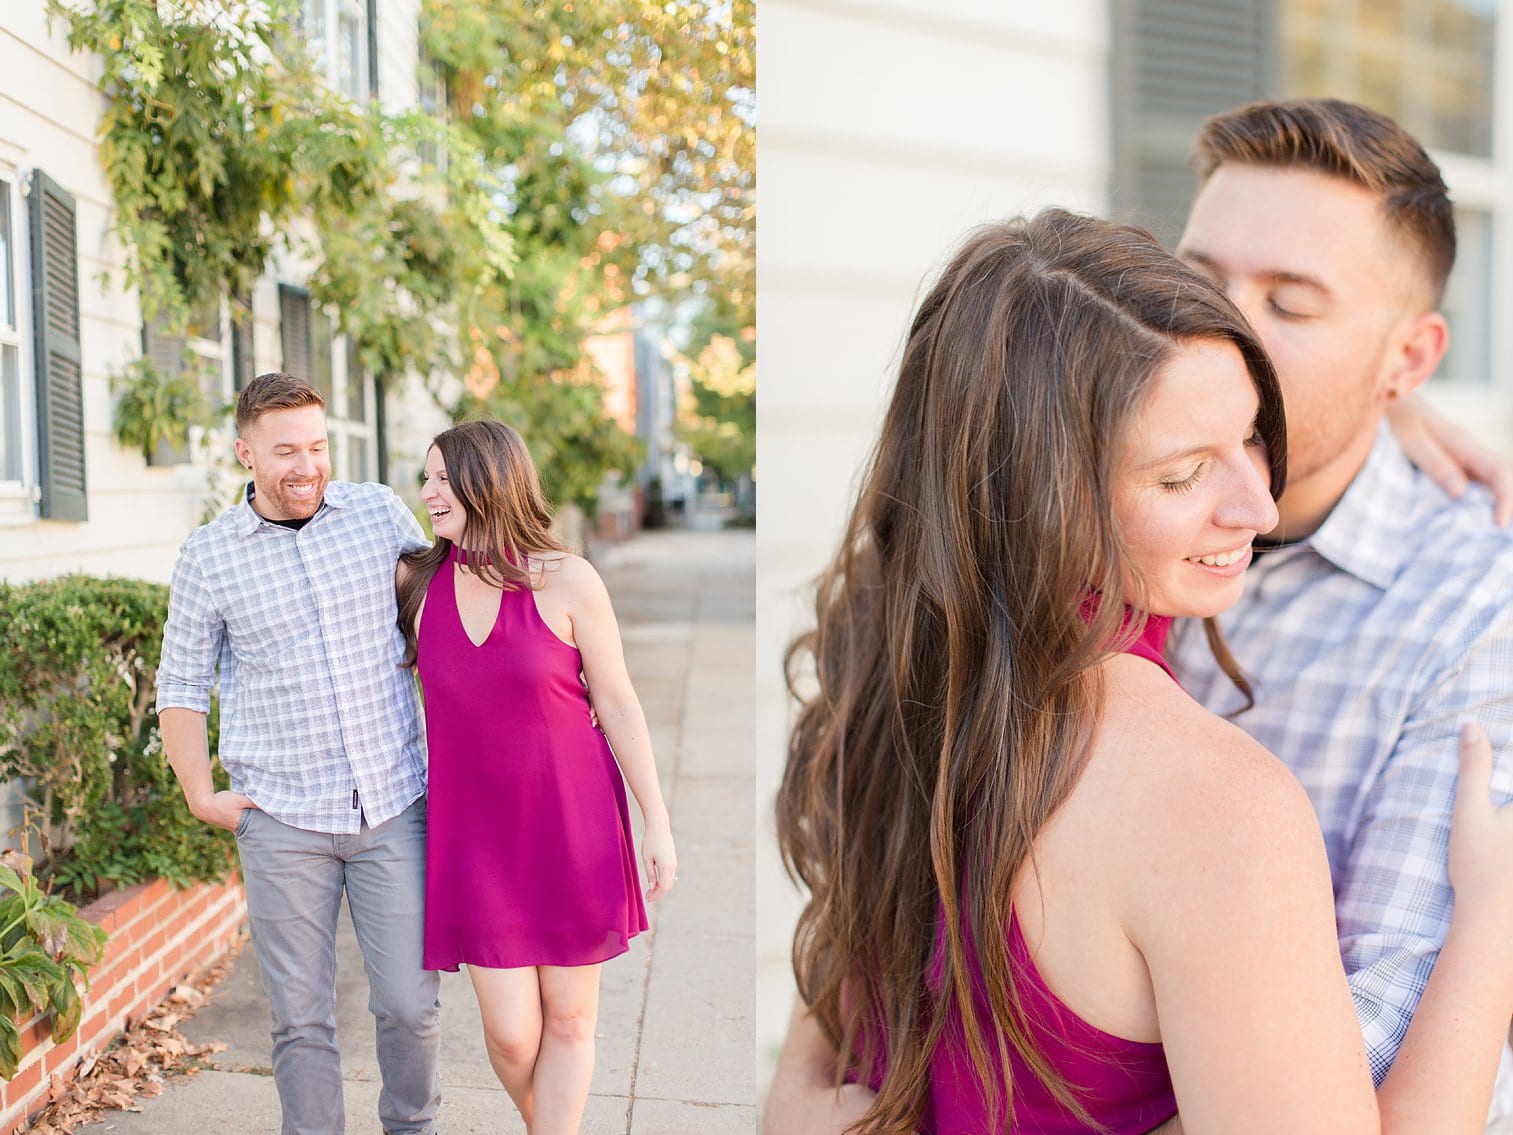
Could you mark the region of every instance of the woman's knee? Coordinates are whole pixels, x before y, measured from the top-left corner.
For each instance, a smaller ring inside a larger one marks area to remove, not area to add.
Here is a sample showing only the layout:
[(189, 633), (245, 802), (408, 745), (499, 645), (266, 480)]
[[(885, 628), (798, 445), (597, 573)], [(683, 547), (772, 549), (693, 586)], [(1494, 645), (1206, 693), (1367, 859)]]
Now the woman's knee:
[(539, 1052), (542, 1036), (539, 1019), (535, 1021), (505, 1021), (484, 1019), (485, 1043), (490, 1053), (512, 1064), (527, 1065), (534, 1062)]
[(544, 1008), (543, 1030), (545, 1035), (560, 1043), (580, 1044), (593, 1042), (596, 1014), (593, 1006), (578, 1004), (557, 1005), (547, 1004)]

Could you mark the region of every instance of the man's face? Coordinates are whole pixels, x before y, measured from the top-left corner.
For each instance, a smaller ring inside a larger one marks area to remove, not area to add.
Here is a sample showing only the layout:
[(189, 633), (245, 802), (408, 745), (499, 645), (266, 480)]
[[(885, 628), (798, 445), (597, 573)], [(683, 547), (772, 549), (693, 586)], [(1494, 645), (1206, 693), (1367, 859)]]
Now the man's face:
[(1221, 164), (1197, 194), (1177, 254), (1217, 282), (1244, 313), (1276, 365), (1284, 397), (1288, 434), (1288, 500), (1316, 492), (1337, 500), (1369, 451), (1392, 377), (1390, 340), (1413, 314), (1412, 253), (1387, 230), (1381, 206), (1364, 188), (1313, 171)]
[(237, 457), (252, 473), (256, 491), (254, 507), (262, 516), (274, 520), (301, 519), (311, 517), (320, 507), (324, 489), (331, 475), (325, 413), (319, 405), (299, 408), (272, 410), (261, 415), (235, 443)]

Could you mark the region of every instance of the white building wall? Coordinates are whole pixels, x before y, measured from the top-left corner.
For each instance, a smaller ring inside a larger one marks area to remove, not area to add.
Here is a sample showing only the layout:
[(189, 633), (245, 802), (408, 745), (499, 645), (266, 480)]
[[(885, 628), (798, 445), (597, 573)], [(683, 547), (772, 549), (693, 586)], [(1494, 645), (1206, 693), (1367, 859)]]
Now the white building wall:
[(758, 446), (762, 501), (758, 532), (757, 661), (758, 991), (758, 1084), (763, 1095), (793, 996), (788, 949), (798, 898), (777, 863), (770, 806), (780, 776), (788, 709), (779, 676), (787, 641), (811, 620), (806, 588), (831, 555), (856, 487), (856, 475), (874, 438), (895, 359), (922, 281), (972, 225), (1053, 204), (1106, 213), (1112, 147), (1108, 132), (1109, 19), (1102, 0), (1072, 0), (1052, 6), (1023, 0), (761, 0), (758, 45), (761, 183), (758, 324), (762, 351)]
[[(177, 467), (147, 468), (139, 454), (118, 447), (111, 432), (112, 399), (107, 375), (141, 352), (141, 318), (135, 291), (124, 289), (120, 276), (121, 248), (110, 234), (111, 201), (97, 153), (96, 129), (105, 101), (98, 88), (101, 67), (95, 58), (70, 51), (61, 24), (49, 31), (40, 0), (6, 5), (0, 16), (0, 157), (10, 168), (5, 172), (24, 177), (33, 167), (44, 170), (76, 198), (89, 522), (37, 521), (31, 499), (0, 499), (0, 578), (23, 580), (82, 570), (166, 580), (178, 544), (193, 525), (198, 511), (194, 471)], [(21, 362), (23, 431), (29, 438), (28, 457), (35, 464), (35, 403), (31, 357), (27, 214), (13, 216), (17, 293), (25, 303)]]

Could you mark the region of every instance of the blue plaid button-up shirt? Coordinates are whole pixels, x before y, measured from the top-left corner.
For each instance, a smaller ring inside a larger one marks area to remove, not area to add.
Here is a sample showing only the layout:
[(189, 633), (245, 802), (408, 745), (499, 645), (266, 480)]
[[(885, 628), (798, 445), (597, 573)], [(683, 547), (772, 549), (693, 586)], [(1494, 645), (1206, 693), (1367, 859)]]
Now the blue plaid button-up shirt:
[(373, 827), (398, 814), (425, 791), (425, 764), (415, 683), (411, 671), (399, 668), (404, 642), (396, 623), (395, 564), (401, 552), (427, 544), (417, 522), (391, 490), (382, 485), (332, 482), (315, 517), (297, 531), (262, 519), (245, 499), (186, 539), (173, 574), (158, 682), (158, 710), (176, 706), (206, 713), (218, 666), (220, 686), (220, 757), (233, 787), (283, 823), (318, 832), (355, 833), (364, 817)]
[[(1333, 878), (1340, 945), (1375, 1080), (1379, 1085), (1390, 1068), (1446, 935), (1452, 908), (1447, 852), (1461, 725), (1472, 720), (1484, 725), (1495, 751), (1493, 798), (1513, 797), (1513, 534), (1494, 526), (1486, 495), (1476, 489), (1454, 502), (1410, 465), (1385, 426), (1360, 474), (1320, 529), (1308, 540), (1261, 554), (1248, 572), (1244, 597), (1220, 619), (1236, 659), (1253, 684), (1256, 705), (1233, 720), (1290, 766), (1307, 790), (1318, 814)], [(1244, 701), (1212, 661), (1202, 634), (1189, 625), (1172, 650), (1184, 687), (1211, 710), (1229, 714)]]

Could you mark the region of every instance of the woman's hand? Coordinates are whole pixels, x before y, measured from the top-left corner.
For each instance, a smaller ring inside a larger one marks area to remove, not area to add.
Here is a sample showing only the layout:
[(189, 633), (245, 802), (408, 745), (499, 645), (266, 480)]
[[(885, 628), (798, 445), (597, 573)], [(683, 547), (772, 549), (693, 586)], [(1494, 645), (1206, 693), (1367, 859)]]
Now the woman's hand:
[(677, 880), (677, 858), (669, 823), (661, 823), (648, 826), (642, 838), (642, 856), (650, 886), (646, 893), (646, 900), (653, 903), (668, 892)]
[(1513, 931), (1513, 839), (1513, 807), (1492, 805), (1490, 794), (1492, 755), (1489, 741), (1480, 726), (1468, 723), (1462, 730), (1460, 742), (1460, 767), (1453, 812), (1448, 862), (1451, 883), (1454, 888), (1458, 915), (1464, 905), (1473, 905), (1478, 916), (1500, 920)]

